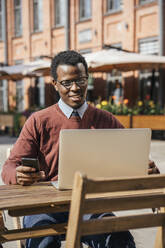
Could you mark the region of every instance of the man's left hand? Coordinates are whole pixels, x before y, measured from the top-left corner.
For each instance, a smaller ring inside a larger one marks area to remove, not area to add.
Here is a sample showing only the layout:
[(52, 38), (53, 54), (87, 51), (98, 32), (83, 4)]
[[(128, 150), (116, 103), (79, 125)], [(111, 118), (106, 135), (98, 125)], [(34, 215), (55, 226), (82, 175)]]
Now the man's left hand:
[(155, 165), (154, 161), (149, 160), (148, 173), (149, 174), (160, 174), (160, 172), (156, 165)]

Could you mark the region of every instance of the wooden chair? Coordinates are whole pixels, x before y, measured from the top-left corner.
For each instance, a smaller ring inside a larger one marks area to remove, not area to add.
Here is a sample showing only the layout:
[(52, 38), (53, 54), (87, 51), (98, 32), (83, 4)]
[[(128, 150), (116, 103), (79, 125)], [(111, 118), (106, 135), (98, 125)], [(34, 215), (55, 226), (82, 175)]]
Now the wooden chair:
[[(5, 228), (5, 226), (3, 216), (3, 212), (0, 211), (0, 230), (6, 229)], [(3, 248), (2, 244), (0, 242), (0, 248)]]
[[(4, 226), (5, 226), (9, 229), (11, 228), (20, 229), (22, 225), (21, 224), (21, 218), (19, 217), (13, 217), (9, 216), (7, 211), (4, 211), (0, 213), (3, 219), (3, 215), (5, 217)], [(14, 241), (10, 242), (12, 247), (13, 248), (24, 248), (24, 243), (26, 242), (19, 240)], [(6, 158), (8, 158), (10, 154), (12, 147), (8, 147), (10, 148), (7, 148), (6, 153)], [(5, 244), (4, 243), (4, 248), (5, 248)], [(0, 219), (1, 221), (1, 217)]]
[(89, 213), (99, 213), (124, 210), (128, 210), (150, 208), (159, 208), (165, 206), (165, 194), (164, 190), (165, 186), (165, 175), (151, 175), (147, 176), (130, 178), (100, 179), (89, 179), (77, 172), (75, 176), (74, 184), (73, 188), (69, 219), (66, 241), (66, 248), (80, 248), (80, 240), (83, 235), (97, 234), (122, 231), (139, 228), (144, 228), (148, 227), (161, 226), (160, 234), (155, 247), (161, 248), (165, 248), (165, 212), (153, 212), (145, 214), (140, 213), (139, 215), (132, 214), (128, 216), (120, 216), (106, 217), (102, 219), (94, 219), (86, 221), (82, 219), (83, 215)]

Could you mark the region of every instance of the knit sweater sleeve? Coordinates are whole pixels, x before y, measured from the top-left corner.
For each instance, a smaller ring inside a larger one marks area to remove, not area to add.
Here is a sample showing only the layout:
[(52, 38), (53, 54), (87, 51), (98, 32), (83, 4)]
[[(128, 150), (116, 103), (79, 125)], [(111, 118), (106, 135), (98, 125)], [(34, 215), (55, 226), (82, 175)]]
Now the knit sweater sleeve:
[(39, 132), (38, 134), (39, 127), (39, 123), (37, 123), (37, 121), (35, 117), (35, 115), (32, 115), (26, 122), (21, 132), (19, 137), (14, 145), (9, 157), (4, 164), (2, 170), (2, 174), (1, 174), (3, 182), (6, 184), (16, 184), (16, 167), (21, 165), (21, 158), (24, 157), (30, 157), (34, 158), (37, 157), (38, 146), (39, 138)]

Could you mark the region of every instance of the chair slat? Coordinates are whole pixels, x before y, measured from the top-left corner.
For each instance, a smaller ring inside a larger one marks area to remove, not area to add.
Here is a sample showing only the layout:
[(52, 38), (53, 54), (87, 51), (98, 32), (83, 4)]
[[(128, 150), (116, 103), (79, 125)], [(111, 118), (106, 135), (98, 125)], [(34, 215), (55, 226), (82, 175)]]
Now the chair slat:
[(116, 232), (123, 231), (131, 229), (143, 228), (150, 227), (160, 226), (164, 224), (165, 222), (165, 214), (159, 213), (161, 214), (149, 214), (133, 215), (129, 216), (113, 217), (106, 217), (100, 220), (96, 219), (91, 220), (83, 222), (82, 225), (81, 234), (84, 235), (98, 234), (103, 233)]
[(84, 210), (83, 208), (84, 213), (101, 213), (109, 211), (113, 211), (130, 210), (136, 209), (153, 208), (157, 208), (161, 207), (165, 205), (165, 193), (156, 193), (158, 194), (152, 193), (145, 193), (141, 195), (132, 195), (122, 196), (122, 195), (115, 198), (99, 198), (86, 200), (84, 204)]
[(17, 229), (13, 230), (9, 230), (1, 232), (0, 233), (0, 242), (4, 242), (18, 240), (29, 238), (32, 238), (45, 236), (54, 235), (58, 235), (66, 233), (67, 225), (67, 223), (62, 223), (64, 224), (57, 224), (37, 227), (29, 228)]
[(153, 189), (160, 188), (165, 188), (165, 175), (149, 175), (151, 176), (131, 177), (120, 178), (98, 179), (89, 179), (88, 182), (86, 189), (86, 193), (98, 193), (111, 192), (135, 190)]

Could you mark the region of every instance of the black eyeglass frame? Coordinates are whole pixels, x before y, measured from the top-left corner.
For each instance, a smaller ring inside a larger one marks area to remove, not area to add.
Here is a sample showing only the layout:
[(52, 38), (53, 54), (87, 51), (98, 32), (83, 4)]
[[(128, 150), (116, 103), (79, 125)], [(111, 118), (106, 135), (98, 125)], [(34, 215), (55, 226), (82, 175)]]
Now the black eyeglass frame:
[[(57, 82), (67, 89), (70, 89), (72, 87), (73, 83), (77, 83), (75, 84), (78, 85), (80, 87), (81, 87), (85, 86), (86, 82), (87, 84), (88, 76), (85, 77), (82, 77), (78, 79), (65, 80), (59, 81), (57, 79)], [(65, 85), (65, 82), (68, 82), (68, 85)], [(79, 82), (82, 81), (82, 83)]]

